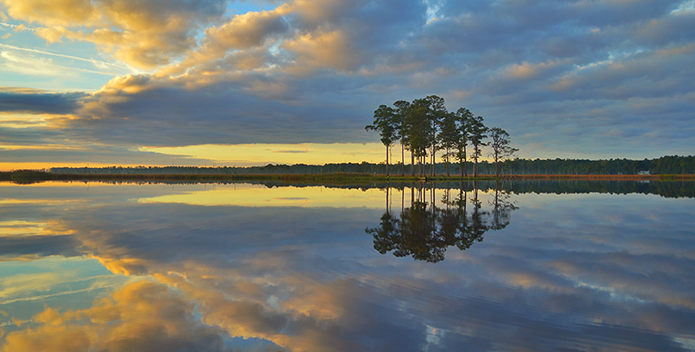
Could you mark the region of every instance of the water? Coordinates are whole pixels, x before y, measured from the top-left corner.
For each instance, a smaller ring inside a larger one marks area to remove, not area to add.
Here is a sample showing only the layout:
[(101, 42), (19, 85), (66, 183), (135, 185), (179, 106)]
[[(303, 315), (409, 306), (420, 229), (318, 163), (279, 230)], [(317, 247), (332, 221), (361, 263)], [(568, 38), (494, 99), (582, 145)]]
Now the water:
[(1, 351), (420, 351), (594, 350), (679, 351), (695, 350), (695, 184), (686, 182), (533, 182), (489, 183), (339, 187), (315, 185), (229, 184), (159, 184), (45, 183), (26, 185), (0, 183), (0, 347)]

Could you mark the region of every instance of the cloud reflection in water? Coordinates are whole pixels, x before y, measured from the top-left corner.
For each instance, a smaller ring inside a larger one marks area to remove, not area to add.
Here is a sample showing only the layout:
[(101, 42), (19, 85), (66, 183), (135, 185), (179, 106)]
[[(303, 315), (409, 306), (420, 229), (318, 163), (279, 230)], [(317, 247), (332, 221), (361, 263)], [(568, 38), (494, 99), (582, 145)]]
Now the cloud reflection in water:
[[(363, 230), (377, 225), (384, 209), (384, 198), (375, 206), (372, 193), (359, 190), (338, 190), (351, 199), (350, 207), (238, 206), (232, 198), (227, 205), (204, 205), (137, 201), (142, 198), (155, 199), (173, 193), (185, 195), (204, 186), (120, 186), (92, 185), (90, 193), (76, 196), (75, 188), (52, 185), (37, 193), (35, 186), (3, 186), (8, 198), (0, 204), (0, 220), (52, 224), (45, 233), (3, 234), (0, 240), (14, 245), (0, 247), (1, 269), (18, 259), (40, 261), (47, 256), (94, 258), (113, 273), (142, 279), (124, 282), (93, 299), (91, 305), (79, 307), (68, 299), (54, 301), (20, 326), (4, 325), (3, 351), (39, 351), (55, 345), (73, 351), (177, 350), (225, 351), (235, 347), (247, 350), (335, 351), (542, 350), (572, 349), (691, 350), (695, 339), (695, 277), (694, 203), (692, 199), (668, 199), (651, 195), (567, 194), (513, 194), (518, 209), (511, 213), (503, 230), (485, 233), (485, 239), (464, 251), (450, 247), (445, 259), (435, 264), (380, 254), (373, 249), (375, 239)], [(288, 197), (288, 189), (246, 185), (266, 199)], [(493, 211), (494, 191), (480, 191), (481, 211)], [(389, 204), (395, 215), (401, 211), (401, 191), (392, 189)], [(298, 189), (290, 197), (305, 198), (315, 190)], [(65, 198), (71, 202), (43, 202), (48, 197)], [(23, 201), (23, 210), (13, 209), (11, 200)], [(9, 314), (0, 320), (9, 322), (15, 312), (0, 307)], [(203, 193), (233, 187), (219, 184), (215, 190), (204, 188)], [(437, 189), (436, 203), (445, 194)]]

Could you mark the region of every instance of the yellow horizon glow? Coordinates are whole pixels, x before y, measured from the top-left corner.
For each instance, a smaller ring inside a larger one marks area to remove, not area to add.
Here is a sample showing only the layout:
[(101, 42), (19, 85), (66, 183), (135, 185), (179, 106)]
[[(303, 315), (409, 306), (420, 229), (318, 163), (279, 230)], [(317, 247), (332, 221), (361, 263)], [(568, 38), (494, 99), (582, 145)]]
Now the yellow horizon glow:
[[(299, 144), (254, 144), (220, 145), (210, 144), (179, 147), (141, 147), (137, 151), (153, 153), (149, 162), (124, 162), (101, 160), (94, 158), (89, 158), (82, 162), (58, 162), (54, 161), (34, 162), (0, 162), (0, 171), (8, 171), (26, 169), (49, 169), (55, 167), (71, 167), (75, 168), (120, 166), (124, 167), (149, 166), (157, 167), (168, 166), (193, 166), (208, 167), (217, 166), (240, 167), (263, 166), (270, 164), (279, 164), (292, 165), (297, 164), (320, 165), (332, 163), (356, 163), (367, 162), (376, 164), (385, 162), (385, 147), (380, 143), (337, 143), (331, 144), (309, 143)], [(401, 147), (398, 143), (391, 147), (389, 159), (389, 164), (394, 165), (401, 161)], [(405, 164), (410, 165), (410, 154), (406, 149), (405, 154)], [(437, 153), (437, 163), (442, 162), (441, 152)], [(480, 162), (489, 158), (481, 157)], [(190, 158), (190, 162), (185, 161)]]
[[(29, 169), (34, 170), (38, 170), (49, 169), (55, 167), (71, 167), (76, 168), (87, 167), (100, 167), (117, 166), (130, 167), (141, 166), (143, 164), (111, 163), (95, 163), (91, 162), (87, 163), (77, 163), (67, 162), (63, 163), (59, 162), (22, 162), (18, 163), (4, 162), (0, 162), (0, 171), (8, 171)], [(146, 166), (166, 166), (161, 164), (144, 164)]]
[[(269, 188), (263, 185), (246, 183), (236, 184), (224, 184), (208, 185), (200, 184), (186, 188), (178, 193), (141, 198), (136, 199), (138, 203), (184, 204), (202, 206), (275, 207), (332, 208), (352, 208), (385, 209), (387, 200), (391, 209), (399, 209), (403, 206), (412, 206), (411, 192), (409, 186), (400, 190), (390, 189), (391, 198), (387, 198), (385, 190), (379, 188), (357, 189), (334, 188), (322, 186), (295, 187), (293, 186)], [(439, 207), (447, 207), (443, 200), (456, 198), (456, 191), (440, 189), (436, 191), (437, 196), (435, 202)], [(478, 195), (483, 202), (487, 202), (495, 191), (479, 191)], [(448, 193), (448, 197), (443, 196)]]
[(385, 192), (376, 188), (365, 190), (333, 188), (328, 188), (320, 186), (308, 187), (291, 187), (268, 188), (262, 185), (240, 183), (232, 185), (228, 184), (196, 189), (177, 194), (164, 195), (138, 199), (138, 203), (176, 203), (192, 205), (213, 206), (275, 207), (306, 207), (310, 208), (321, 207), (348, 208), (384, 208)]
[[(49, 169), (53, 167), (97, 167), (120, 166), (126, 167), (145, 166), (235, 166), (239, 167), (264, 166), (270, 163), (275, 164), (307, 164), (322, 165), (328, 163), (342, 163), (347, 162), (360, 163), (364, 161), (374, 163), (385, 162), (384, 146), (378, 143), (342, 143), (330, 144), (305, 143), (301, 144), (280, 144), (200, 145), (180, 147), (141, 147), (138, 151), (156, 153), (148, 163), (127, 163), (89, 159), (82, 162), (58, 162), (54, 161), (36, 162), (0, 162), (0, 171), (8, 171), (26, 169)], [(184, 162), (186, 158), (192, 159), (189, 163)]]
[(383, 145), (379, 143), (335, 143), (331, 144), (311, 143), (301, 143), (299, 144), (247, 144), (225, 145), (210, 144), (179, 147), (140, 147), (139, 151), (152, 152), (173, 156), (206, 159), (220, 166), (263, 166), (269, 164), (307, 164), (320, 165), (328, 163), (345, 163), (349, 162), (358, 163), (365, 161), (375, 163), (383, 162), (385, 158), (385, 150)]

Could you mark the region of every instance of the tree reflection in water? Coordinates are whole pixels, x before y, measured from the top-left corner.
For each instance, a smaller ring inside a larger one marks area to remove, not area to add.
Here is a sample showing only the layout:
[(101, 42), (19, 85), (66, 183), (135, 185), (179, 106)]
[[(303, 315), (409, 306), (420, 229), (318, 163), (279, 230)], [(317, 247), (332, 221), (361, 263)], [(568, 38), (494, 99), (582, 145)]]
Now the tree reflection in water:
[[(392, 215), (389, 199), (390, 188), (386, 188), (386, 210), (382, 217), (378, 227), (366, 228), (365, 232), (374, 237), (374, 247), (381, 255), (392, 251), (395, 256), (400, 257), (411, 256), (415, 259), (434, 263), (444, 260), (446, 248), (455, 246), (462, 250), (470, 248), (476, 241), (480, 242), (487, 231), (504, 229), (510, 222), (510, 212), (518, 208), (514, 204), (509, 193), (500, 189), (499, 181), (495, 184), (493, 196), (489, 203), (491, 210), (483, 210), (477, 183), (465, 184), (473, 189), (467, 190), (463, 183), (458, 187), (459, 193), (454, 199), (450, 199), (451, 189), (447, 187), (439, 206), (436, 201), (436, 184), (421, 184), (411, 187), (411, 207), (403, 208), (398, 216)], [(403, 188), (403, 198), (405, 193), (405, 188)], [(468, 200), (470, 191), (472, 197)]]

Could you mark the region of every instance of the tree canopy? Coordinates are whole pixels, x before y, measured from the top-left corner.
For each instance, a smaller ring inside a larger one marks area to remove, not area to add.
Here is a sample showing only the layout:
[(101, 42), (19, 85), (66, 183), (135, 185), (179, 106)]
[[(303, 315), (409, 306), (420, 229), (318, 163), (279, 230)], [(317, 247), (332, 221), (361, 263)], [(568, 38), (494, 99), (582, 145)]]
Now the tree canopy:
[[(423, 176), (427, 174), (436, 175), (436, 152), (443, 152), (441, 156), (446, 164), (446, 176), (450, 175), (450, 163), (452, 159), (457, 160), (462, 177), (468, 174), (467, 165), (469, 156), (473, 162), (473, 175), (478, 176), (479, 159), (482, 155), (482, 148), (488, 145), (487, 138), (492, 138), (492, 156), (496, 166), (496, 174), (499, 175), (499, 163), (513, 155), (518, 149), (511, 147), (509, 133), (498, 127), (491, 128), (484, 125), (482, 116), (475, 116), (466, 108), (461, 107), (455, 112), (448, 112), (444, 99), (435, 94), (409, 102), (402, 100), (396, 101), (391, 108), (383, 104), (374, 112), (374, 122), (364, 128), (379, 132), (382, 144), (386, 147), (386, 171), (388, 176), (389, 149), (397, 140), (402, 146), (401, 174), (404, 174), (405, 163), (404, 150), (409, 150), (411, 154), (411, 174)], [(468, 155), (468, 145), (473, 149)], [(429, 172), (426, 171), (429, 157)]]

